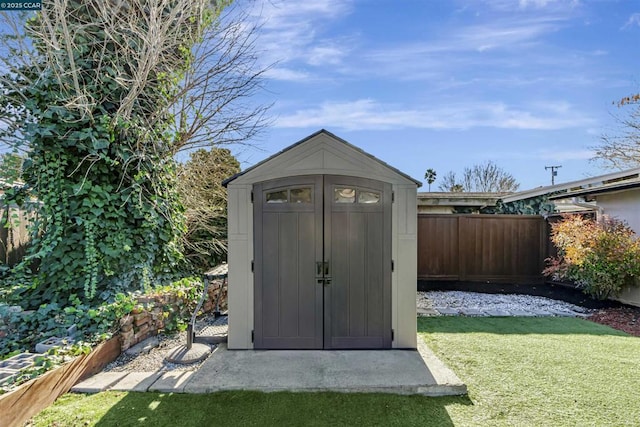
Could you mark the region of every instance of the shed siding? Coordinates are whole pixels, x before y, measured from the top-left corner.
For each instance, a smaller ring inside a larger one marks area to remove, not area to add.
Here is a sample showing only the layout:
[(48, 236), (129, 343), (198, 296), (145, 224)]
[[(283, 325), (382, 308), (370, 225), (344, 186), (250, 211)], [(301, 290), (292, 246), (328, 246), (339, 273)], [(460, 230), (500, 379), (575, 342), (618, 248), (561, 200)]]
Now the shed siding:
[(229, 324), (228, 343), (228, 349), (243, 349), (252, 348), (251, 337), (251, 331), (253, 327), (253, 274), (250, 267), (253, 256), (253, 216), (251, 208), (251, 185), (229, 185), (228, 190), (228, 211), (232, 213), (228, 218), (228, 249), (229, 279), (228, 300), (229, 308), (228, 320)]
[(392, 274), (392, 298), (396, 301), (392, 305), (392, 327), (395, 331), (393, 344), (393, 348), (416, 348), (417, 344), (416, 315), (417, 252), (417, 186), (398, 185), (394, 186), (395, 200), (392, 215), (393, 220), (392, 231), (393, 240), (392, 247), (392, 256), (395, 266), (395, 270)]
[(251, 202), (251, 192), (253, 184), (280, 178), (308, 175), (339, 175), (372, 179), (390, 184), (395, 194), (395, 201), (392, 206), (392, 229), (391, 256), (396, 266), (391, 276), (391, 326), (396, 334), (391, 346), (395, 348), (416, 348), (417, 222), (417, 183), (405, 175), (327, 133), (322, 132), (290, 148), (236, 177), (228, 182), (229, 276), (229, 326), (228, 345), (230, 349), (252, 349), (251, 332), (254, 327), (254, 278), (250, 268), (254, 250), (253, 213)]

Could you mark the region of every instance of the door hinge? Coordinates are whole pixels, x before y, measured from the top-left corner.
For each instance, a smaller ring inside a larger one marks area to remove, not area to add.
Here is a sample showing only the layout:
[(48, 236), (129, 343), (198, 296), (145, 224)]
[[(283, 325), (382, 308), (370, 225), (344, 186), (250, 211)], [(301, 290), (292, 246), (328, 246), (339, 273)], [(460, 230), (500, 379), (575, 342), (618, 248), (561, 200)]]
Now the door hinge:
[(391, 200), (393, 204), (395, 201), (395, 193), (393, 190), (391, 194)]
[(254, 330), (252, 330), (251, 333), (251, 341), (253, 344), (254, 340)]
[(391, 341), (394, 341), (394, 329), (391, 329)]
[(395, 264), (393, 260), (391, 260), (391, 271), (394, 272), (395, 266)]
[(251, 264), (251, 271), (253, 274), (254, 270), (254, 262), (252, 259)]

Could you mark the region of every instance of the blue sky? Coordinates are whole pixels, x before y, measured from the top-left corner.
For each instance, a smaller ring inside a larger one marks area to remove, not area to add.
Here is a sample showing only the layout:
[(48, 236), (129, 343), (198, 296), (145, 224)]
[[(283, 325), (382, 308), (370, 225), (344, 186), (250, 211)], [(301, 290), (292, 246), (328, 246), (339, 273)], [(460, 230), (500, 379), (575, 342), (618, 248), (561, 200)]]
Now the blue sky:
[(464, 167), (491, 160), (518, 179), (522, 190), (550, 184), (550, 173), (544, 166), (561, 165), (556, 182), (564, 182), (608, 172), (589, 160), (602, 134), (619, 128), (611, 116), (620, 112), (612, 103), (624, 96), (640, 91), (640, 2), (628, 0), (403, 0), (314, 0), (296, 1), (266, 0), (256, 8), (256, 18), (264, 21), (258, 41), (262, 64), (275, 64), (266, 75), (265, 92), (255, 102), (273, 102), (273, 123), (256, 142), (256, 148), (239, 147), (235, 152), (245, 168), (318, 130), (324, 128), (418, 179), (423, 179), (426, 168), (434, 168), (441, 178), (450, 170), (461, 173)]

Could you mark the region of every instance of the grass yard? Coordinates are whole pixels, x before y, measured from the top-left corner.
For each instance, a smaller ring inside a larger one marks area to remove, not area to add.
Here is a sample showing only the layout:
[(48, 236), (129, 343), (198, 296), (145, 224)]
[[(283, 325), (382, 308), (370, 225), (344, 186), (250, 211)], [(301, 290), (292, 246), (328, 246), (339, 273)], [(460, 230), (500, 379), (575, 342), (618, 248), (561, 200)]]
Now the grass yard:
[(419, 334), (429, 345), (469, 386), (469, 396), (434, 398), (377, 394), (228, 392), (205, 395), (106, 392), (93, 395), (67, 394), (33, 420), (36, 426), (121, 426), (284, 425), (485, 426), (607, 426), (640, 425), (640, 406), (637, 401), (640, 390), (640, 340), (602, 325), (574, 318), (484, 318), (439, 317), (418, 319)]

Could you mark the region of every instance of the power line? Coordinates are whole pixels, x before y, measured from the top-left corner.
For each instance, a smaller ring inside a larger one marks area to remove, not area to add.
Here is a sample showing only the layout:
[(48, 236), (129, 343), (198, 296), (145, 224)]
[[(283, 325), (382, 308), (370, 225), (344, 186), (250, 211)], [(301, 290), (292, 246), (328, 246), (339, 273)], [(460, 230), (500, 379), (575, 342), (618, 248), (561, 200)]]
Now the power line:
[(555, 178), (557, 175), (557, 169), (561, 168), (563, 166), (559, 165), (555, 165), (553, 166), (545, 166), (545, 170), (551, 169), (551, 185), (554, 185), (555, 183)]

